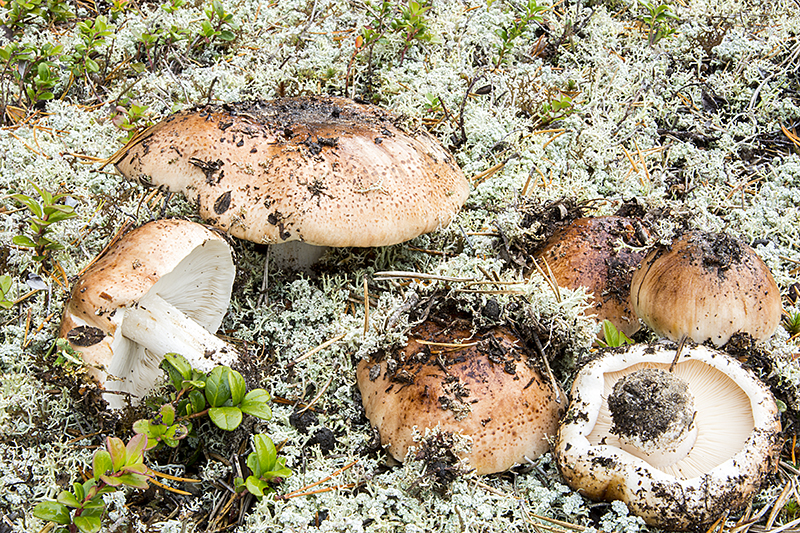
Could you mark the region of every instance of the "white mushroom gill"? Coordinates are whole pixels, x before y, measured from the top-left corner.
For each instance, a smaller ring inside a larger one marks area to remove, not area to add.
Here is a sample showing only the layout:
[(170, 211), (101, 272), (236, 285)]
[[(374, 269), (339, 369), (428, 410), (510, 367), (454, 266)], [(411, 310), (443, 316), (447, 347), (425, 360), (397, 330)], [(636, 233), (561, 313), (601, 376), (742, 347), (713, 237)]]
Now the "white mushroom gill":
[(649, 462), (654, 467), (677, 478), (689, 479), (700, 475), (720, 465), (742, 449), (751, 432), (754, 423), (750, 401), (741, 388), (733, 384), (731, 379), (721, 372), (699, 361), (689, 359), (678, 363), (674, 369), (674, 375), (687, 383), (697, 408), (694, 423), (697, 429), (695, 444), (682, 454), (667, 461), (649, 458), (643, 453), (638, 453), (622, 443), (617, 435), (611, 434), (612, 420), (607, 400), (616, 382), (625, 374), (644, 368), (656, 368), (668, 370), (669, 364), (642, 363), (631, 366), (622, 371), (604, 373), (604, 388), (602, 405), (593, 429), (586, 437), (592, 445), (605, 445), (615, 447)]

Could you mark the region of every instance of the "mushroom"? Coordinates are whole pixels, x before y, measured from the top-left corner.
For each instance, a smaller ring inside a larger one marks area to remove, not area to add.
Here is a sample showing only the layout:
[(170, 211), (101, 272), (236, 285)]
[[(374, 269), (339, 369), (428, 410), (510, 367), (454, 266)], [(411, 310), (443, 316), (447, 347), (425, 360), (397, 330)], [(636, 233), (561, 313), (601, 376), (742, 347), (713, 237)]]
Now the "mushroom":
[(751, 499), (766, 474), (775, 471), (782, 444), (780, 419), (776, 403), (768, 388), (736, 360), (708, 347), (689, 343), (684, 346), (681, 359), (670, 369), (677, 350), (664, 346), (633, 345), (624, 350), (607, 351), (581, 369), (572, 386), (572, 401), (561, 425), (555, 445), (555, 453), (561, 473), (571, 487), (589, 498), (601, 500), (623, 500), (634, 514), (642, 517), (650, 525), (671, 530), (704, 529), (727, 511), (739, 509)]
[(779, 290), (768, 268), (750, 247), (727, 234), (692, 231), (674, 240), (669, 247), (657, 246), (645, 258), (634, 274), (631, 283), (631, 300), (635, 313), (659, 335), (677, 341), (686, 336), (699, 344), (710, 339), (717, 347), (725, 344), (734, 333), (741, 332), (760, 340), (767, 340), (779, 325), (781, 318), (781, 299)]
[(506, 327), (495, 327), (481, 335), (473, 335), (470, 326), (461, 325), (444, 328), (431, 319), (412, 329), (407, 345), (393, 356), (360, 361), (357, 370), (358, 383), (367, 417), (380, 433), (381, 442), (395, 459), (403, 461), (410, 447), (415, 446), (414, 433), (437, 428), (444, 432), (459, 433), (472, 439), (472, 447), (465, 457), (478, 474), (487, 474), (506, 470), (528, 458), (536, 458), (549, 449), (548, 439), (555, 434), (561, 407), (556, 400), (558, 394), (531, 364), (517, 337)]
[[(151, 389), (161, 374), (158, 366), (166, 353), (182, 354), (196, 369), (205, 372), (220, 364), (231, 365), (238, 357), (235, 349), (213, 334), (219, 327), (229, 304), (235, 272), (230, 249), (223, 238), (200, 224), (179, 220), (158, 220), (143, 225), (124, 235), (86, 269), (74, 285), (62, 317), (60, 337), (67, 339), (72, 347), (82, 353), (91, 374), (106, 390), (130, 393), (135, 401)], [(104, 394), (110, 406), (117, 408), (126, 405), (120, 394)]]
[[(201, 218), (236, 237), (259, 243), (273, 244), (297, 241), (298, 245), (286, 252), (284, 262), (303, 269), (325, 251), (304, 245), (331, 247), (373, 247), (399, 243), (447, 225), (467, 198), (469, 185), (451, 155), (427, 132), (405, 130), (396, 116), (380, 108), (334, 97), (307, 97), (204, 106), (169, 116), (110, 158), (124, 176), (148, 184), (182, 192), (198, 206)], [(280, 251), (272, 246), (273, 264)]]
[(639, 233), (647, 234), (640, 224), (638, 232), (634, 220), (616, 216), (578, 218), (552, 235), (534, 256), (538, 261), (545, 260), (559, 286), (574, 289), (583, 286), (592, 294), (589, 300), (599, 322), (607, 319), (620, 331), (631, 337), (640, 327), (640, 322), (630, 306), (630, 283), (633, 272), (645, 254), (638, 249), (646, 243), (640, 241)]

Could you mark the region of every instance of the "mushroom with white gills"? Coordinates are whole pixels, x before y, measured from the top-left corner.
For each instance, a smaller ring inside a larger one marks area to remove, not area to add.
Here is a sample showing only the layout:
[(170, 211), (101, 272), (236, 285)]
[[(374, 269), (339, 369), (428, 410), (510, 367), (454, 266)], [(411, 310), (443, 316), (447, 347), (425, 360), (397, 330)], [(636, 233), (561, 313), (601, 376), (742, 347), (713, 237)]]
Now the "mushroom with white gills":
[(741, 509), (754, 496), (766, 474), (775, 471), (782, 444), (780, 419), (776, 403), (769, 389), (736, 360), (709, 347), (688, 343), (683, 349), (681, 358), (670, 373), (669, 369), (676, 353), (674, 346), (636, 344), (624, 349), (606, 351), (581, 369), (573, 383), (571, 404), (562, 422), (555, 444), (555, 453), (561, 473), (571, 487), (591, 499), (624, 501), (632, 513), (641, 517), (650, 525), (671, 530), (684, 530), (707, 527), (727, 511)]
[(393, 356), (360, 361), (357, 368), (357, 380), (367, 418), (380, 434), (381, 442), (397, 461), (404, 461), (410, 447), (419, 445), (414, 440), (415, 431), (424, 434), (427, 428), (460, 434), (472, 440), (471, 449), (464, 457), (479, 475), (504, 471), (528, 459), (535, 459), (549, 449), (565, 404), (556, 400), (564, 395), (553, 389), (554, 384), (542, 378), (538, 371), (529, 365), (528, 354), (520, 345), (519, 338), (506, 327), (498, 326), (475, 336), (469, 327), (445, 327), (430, 318), (410, 331), (408, 343)]
[[(82, 353), (92, 375), (106, 390), (130, 393), (134, 403), (155, 385), (161, 374), (158, 366), (166, 353), (182, 354), (196, 369), (207, 372), (219, 364), (231, 365), (238, 357), (237, 350), (213, 334), (219, 327), (229, 304), (235, 271), (230, 248), (223, 238), (203, 225), (181, 220), (165, 219), (147, 223), (125, 234), (84, 271), (73, 287), (62, 317), (60, 337), (67, 339), (73, 348)], [(107, 393), (104, 397), (113, 409), (126, 405), (124, 394)]]
[(329, 247), (375, 247), (400, 243), (448, 225), (468, 196), (469, 184), (450, 153), (426, 131), (407, 131), (394, 114), (375, 106), (357, 103), (346, 98), (314, 96), (204, 106), (173, 114), (140, 135), (110, 159), (124, 176), (145, 184), (182, 192), (197, 206), (202, 219), (236, 237), (258, 243), (270, 244), (271, 263), (285, 268), (306, 269)]
[(659, 246), (650, 251), (634, 273), (631, 282), (631, 303), (636, 314), (659, 335), (679, 342), (684, 336), (698, 343), (710, 340), (717, 346), (723, 346), (734, 333), (747, 333), (757, 340), (767, 340), (774, 332), (780, 323), (782, 311), (780, 292), (767, 266), (749, 246), (727, 234), (691, 231), (674, 240), (668, 247)]

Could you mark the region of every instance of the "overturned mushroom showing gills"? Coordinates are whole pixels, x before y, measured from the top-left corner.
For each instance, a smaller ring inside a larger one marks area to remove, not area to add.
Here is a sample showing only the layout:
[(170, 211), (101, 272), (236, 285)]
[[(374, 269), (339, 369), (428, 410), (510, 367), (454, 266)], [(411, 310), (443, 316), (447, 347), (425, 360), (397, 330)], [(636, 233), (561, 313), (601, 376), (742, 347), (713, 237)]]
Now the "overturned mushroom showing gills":
[(634, 274), (631, 283), (631, 300), (635, 313), (659, 335), (677, 341), (686, 336), (699, 344), (710, 339), (717, 347), (725, 344), (735, 332), (747, 333), (758, 340), (766, 340), (774, 333), (781, 320), (780, 292), (768, 268), (750, 247), (729, 235), (693, 231), (675, 239), (669, 247), (657, 247), (647, 255)]
[[(426, 131), (406, 131), (396, 116), (375, 106), (359, 104), (345, 98), (309, 97), (206, 106), (168, 116), (112, 158), (123, 175), (147, 184), (183, 192), (207, 222), (239, 238), (267, 244), (297, 241), (310, 245), (328, 247), (373, 247), (399, 243), (447, 225), (467, 198), (469, 185), (451, 155)], [(318, 256), (320, 252), (298, 252), (296, 248), (287, 253), (287, 263), (305, 269), (304, 255)], [(282, 253), (274, 246), (271, 255)]]
[[(554, 435), (564, 402), (556, 403), (557, 393), (529, 363), (517, 337), (506, 328), (498, 327), (473, 337), (468, 327), (455, 327), (446, 332), (433, 321), (427, 321), (411, 331), (408, 345), (392, 356), (377, 360), (360, 362), (357, 371), (358, 383), (367, 416), (380, 433), (381, 442), (395, 459), (403, 461), (414, 442), (414, 431), (424, 434), (426, 428), (461, 434), (472, 439), (471, 450), (466, 458), (479, 475), (506, 470), (528, 458), (533, 460), (549, 449), (548, 439)], [(452, 346), (463, 343), (463, 348)]]
[(639, 321), (630, 304), (630, 285), (633, 272), (644, 256), (638, 249), (646, 244), (639, 241), (639, 233), (646, 230), (637, 231), (634, 220), (616, 216), (578, 218), (569, 225), (555, 233), (535, 255), (537, 261), (546, 260), (558, 285), (573, 290), (583, 286), (592, 294), (589, 301), (598, 321), (608, 320), (620, 331), (631, 337), (639, 328)]
[[(126, 234), (84, 272), (74, 286), (62, 318), (60, 336), (67, 339), (73, 348), (82, 353), (91, 373), (106, 390), (130, 393), (134, 401), (148, 392), (160, 376), (159, 364), (166, 353), (174, 352), (183, 355), (198, 370), (206, 372), (220, 364), (231, 365), (238, 356), (235, 349), (213, 334), (219, 327), (229, 304), (235, 270), (229, 246), (219, 235), (199, 224), (178, 220), (158, 220), (139, 227)], [(107, 393), (105, 397), (112, 407), (125, 406), (125, 395)]]
[(672, 348), (636, 344), (626, 350), (608, 351), (582, 368), (572, 387), (572, 400), (556, 440), (555, 451), (561, 473), (572, 488), (593, 499), (624, 501), (632, 513), (642, 517), (649, 525), (671, 530), (704, 529), (727, 511), (740, 509), (752, 498), (766, 474), (776, 469), (782, 444), (779, 413), (773, 395), (753, 374), (727, 355), (701, 345), (685, 345), (680, 360), (670, 373), (669, 368), (676, 354)]

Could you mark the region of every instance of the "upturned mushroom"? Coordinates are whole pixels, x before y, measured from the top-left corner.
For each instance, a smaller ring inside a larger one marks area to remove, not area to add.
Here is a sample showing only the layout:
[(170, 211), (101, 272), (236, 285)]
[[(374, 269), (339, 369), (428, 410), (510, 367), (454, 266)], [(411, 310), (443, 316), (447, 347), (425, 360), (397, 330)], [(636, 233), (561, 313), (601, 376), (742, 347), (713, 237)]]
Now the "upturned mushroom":
[(636, 228), (634, 220), (616, 216), (579, 218), (552, 235), (534, 257), (538, 261), (545, 260), (559, 286), (571, 289), (585, 287), (591, 294), (589, 301), (598, 321), (608, 320), (620, 331), (631, 337), (640, 327), (640, 322), (630, 306), (630, 285), (633, 272), (644, 256), (640, 248), (646, 244), (640, 240), (640, 234), (647, 235), (646, 230)]
[(471, 451), (465, 457), (479, 475), (507, 470), (515, 464), (537, 457), (549, 449), (548, 439), (554, 435), (564, 402), (557, 403), (558, 392), (532, 366), (517, 337), (508, 328), (496, 327), (480, 335), (473, 335), (469, 326), (442, 327), (431, 319), (411, 330), (408, 344), (394, 355), (360, 362), (357, 369), (358, 383), (367, 417), (380, 434), (381, 442), (395, 459), (403, 462), (411, 446), (415, 446), (414, 433), (424, 434), (426, 428), (461, 434), (472, 439)]
[(572, 387), (572, 400), (556, 438), (555, 451), (561, 473), (572, 488), (592, 499), (622, 501), (648, 524), (670, 530), (704, 529), (729, 510), (737, 510), (750, 501), (766, 474), (776, 469), (782, 444), (780, 419), (775, 400), (767, 387), (737, 361), (720, 352), (701, 345), (684, 346), (681, 359), (669, 370), (676, 355), (674, 348), (636, 344), (625, 350), (607, 351), (581, 369)]
[(692, 231), (676, 239), (667, 247), (659, 246), (649, 252), (634, 274), (631, 283), (631, 300), (635, 313), (658, 334), (677, 341), (686, 336), (699, 344), (709, 339), (717, 346), (724, 345), (735, 332), (747, 333), (759, 340), (769, 339), (781, 322), (781, 301), (780, 292), (768, 268), (750, 247), (727, 234)]
[[(336, 97), (306, 97), (205, 106), (168, 116), (111, 158), (124, 176), (172, 191), (182, 191), (198, 208), (202, 219), (238, 238), (265, 244), (296, 243), (292, 250), (283, 252), (287, 263), (302, 269), (322, 254), (326, 247), (373, 247), (399, 243), (447, 225), (467, 198), (469, 185), (450, 153), (425, 131), (406, 131), (396, 116), (380, 108)], [(272, 256), (280, 251), (272, 247)]]
[[(166, 353), (180, 353), (198, 370), (206, 372), (220, 364), (230, 365), (239, 357), (235, 349), (213, 334), (219, 327), (229, 304), (235, 271), (230, 249), (223, 238), (200, 224), (172, 219), (147, 223), (125, 234), (88, 268), (83, 273), (74, 286), (62, 317), (60, 337), (67, 339), (73, 348), (82, 353), (92, 375), (106, 390), (130, 394), (135, 402), (153, 387), (161, 374), (158, 366)], [(104, 394), (110, 406), (117, 408), (125, 405), (125, 394)]]

